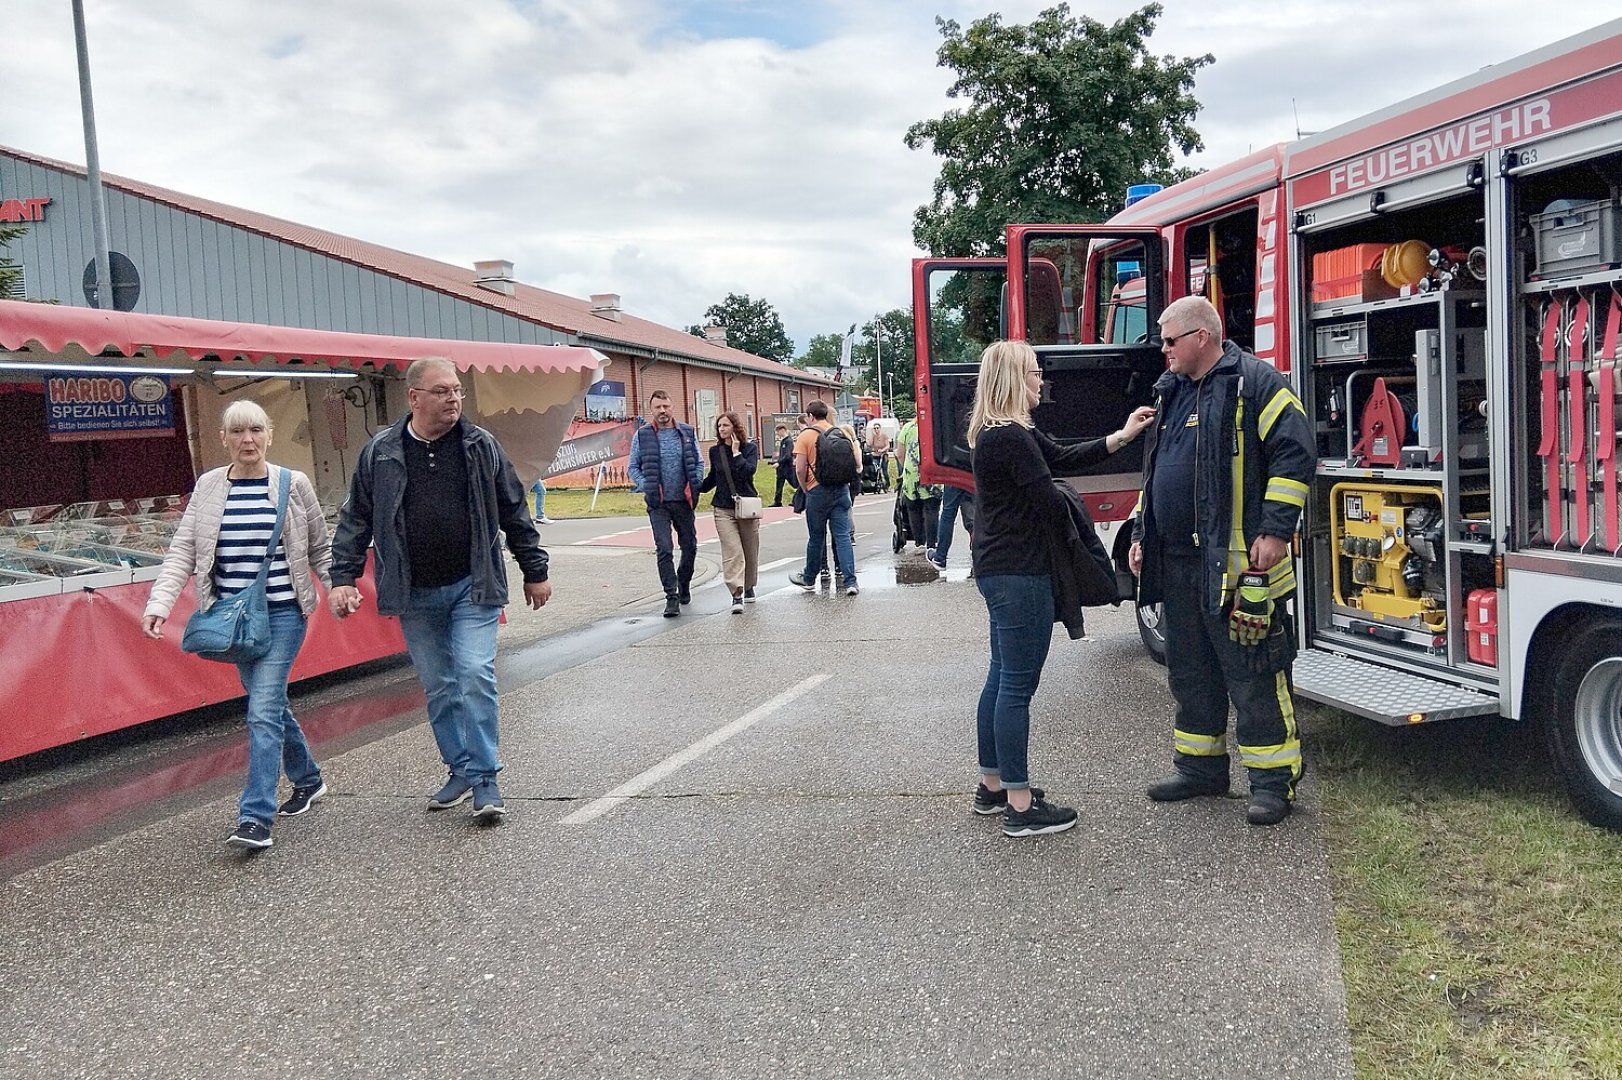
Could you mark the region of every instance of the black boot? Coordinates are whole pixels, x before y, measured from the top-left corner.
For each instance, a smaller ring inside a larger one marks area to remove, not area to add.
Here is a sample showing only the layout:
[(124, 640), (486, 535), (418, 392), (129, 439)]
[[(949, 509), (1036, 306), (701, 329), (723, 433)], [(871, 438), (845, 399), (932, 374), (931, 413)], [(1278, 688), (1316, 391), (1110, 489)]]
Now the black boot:
[(1227, 777), (1208, 781), (1195, 778), (1178, 771), (1172, 776), (1151, 785), (1146, 791), (1150, 800), (1167, 802), (1178, 801), (1204, 796), (1225, 796), (1229, 791), (1229, 783)]
[(672, 618), (680, 615), (680, 602), (676, 596), (667, 596), (666, 604), (663, 614), (665, 618)]
[(1283, 796), (1275, 792), (1253, 790), (1250, 795), (1247, 811), (1247, 821), (1253, 826), (1264, 826), (1278, 824), (1291, 813), (1292, 803)]

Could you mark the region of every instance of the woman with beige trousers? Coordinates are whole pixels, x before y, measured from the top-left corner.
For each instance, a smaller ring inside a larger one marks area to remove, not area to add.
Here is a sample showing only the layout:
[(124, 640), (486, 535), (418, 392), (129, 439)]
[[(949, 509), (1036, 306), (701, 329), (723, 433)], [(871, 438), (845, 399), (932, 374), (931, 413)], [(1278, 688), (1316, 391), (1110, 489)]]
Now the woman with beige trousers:
[(759, 458), (758, 445), (748, 438), (742, 422), (735, 412), (724, 412), (716, 421), (716, 442), (709, 451), (710, 469), (699, 491), (714, 491), (713, 516), (722, 553), (723, 574), (732, 598), (731, 613), (742, 613), (744, 603), (755, 603), (755, 589), (758, 577), (759, 517), (737, 517), (737, 500), (740, 496), (758, 499), (754, 478)]

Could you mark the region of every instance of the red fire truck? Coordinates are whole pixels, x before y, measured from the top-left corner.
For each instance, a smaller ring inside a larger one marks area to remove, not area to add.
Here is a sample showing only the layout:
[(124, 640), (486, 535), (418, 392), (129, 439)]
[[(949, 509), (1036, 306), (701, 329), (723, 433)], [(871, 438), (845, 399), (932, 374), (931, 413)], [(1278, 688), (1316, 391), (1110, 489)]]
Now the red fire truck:
[[(1295, 605), (1303, 648), (1293, 674), (1298, 694), (1392, 725), (1490, 715), (1540, 720), (1574, 803), (1590, 822), (1622, 829), (1622, 468), (1618, 443), (1622, 366), (1622, 19), (1301, 141), (1268, 148), (1141, 200), (1102, 226), (1009, 225), (1006, 259), (919, 259), (913, 266), (919, 419), (926, 480), (972, 485), (964, 436), (980, 349), (1001, 336), (1033, 344), (1046, 372), (1036, 423), (1062, 442), (1110, 432), (1164, 372), (1156, 319), (1169, 300), (1199, 292), (1216, 304), (1231, 339), (1288, 374), (1317, 432), (1319, 468), (1297, 538), (1302, 586)], [(1136, 443), (1077, 483), (1098, 521), (1123, 521), (1135, 506), (1141, 461)], [(1155, 610), (1139, 608), (1139, 629), (1152, 652), (1164, 655)], [(1119, 529), (1113, 551), (1124, 572), (1129, 529)]]

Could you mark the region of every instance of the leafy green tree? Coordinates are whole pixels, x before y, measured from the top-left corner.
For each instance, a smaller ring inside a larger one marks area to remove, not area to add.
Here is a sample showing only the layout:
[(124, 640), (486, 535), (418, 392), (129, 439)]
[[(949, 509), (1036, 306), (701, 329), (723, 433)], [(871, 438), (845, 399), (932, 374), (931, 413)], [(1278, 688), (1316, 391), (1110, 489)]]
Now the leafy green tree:
[(794, 366), (802, 368), (837, 368), (840, 358), (844, 334), (836, 333), (813, 335), (805, 353), (794, 361)]
[(705, 323), (688, 327), (688, 332), (702, 338), (704, 325), (721, 326), (727, 331), (727, 346), (771, 360), (786, 362), (793, 356), (793, 345), (785, 330), (780, 315), (770, 303), (764, 300), (753, 300), (746, 294), (729, 293), (721, 303), (710, 306), (705, 313)]
[(1203, 147), (1192, 121), (1200, 106), (1192, 94), (1195, 72), (1213, 61), (1211, 54), (1181, 58), (1151, 55), (1146, 44), (1163, 9), (1152, 2), (1111, 25), (1072, 15), (1066, 2), (1042, 11), (1030, 25), (1005, 25), (996, 13), (973, 22), (966, 31), (953, 19), (936, 19), (943, 38), (937, 63), (958, 73), (948, 95), (969, 104), (909, 127), (904, 140), (910, 149), (928, 148), (944, 160), (929, 203), (915, 211), (914, 242), (935, 256), (988, 255), (1002, 251), (1005, 225), (1012, 222), (1096, 222), (1120, 210), (1128, 185), (1149, 180), (1171, 184), (1194, 173), (1174, 166), (1173, 147), (1185, 155)]
[[(897, 308), (868, 321), (859, 328), (852, 349), (852, 364), (857, 373), (857, 386), (868, 392), (881, 392), (887, 408), (904, 399), (911, 409), (915, 365), (912, 312), (905, 308)], [(883, 370), (883, 387), (879, 383), (879, 368)], [(878, 334), (878, 346), (875, 350), (875, 327)], [(897, 415), (911, 415), (902, 413), (896, 408)]]
[(0, 298), (6, 298), (12, 295), (13, 290), (21, 287), (23, 274), (22, 267), (11, 260), (5, 253), (11, 243), (21, 238), (26, 232), (26, 226), (15, 224), (0, 224)]

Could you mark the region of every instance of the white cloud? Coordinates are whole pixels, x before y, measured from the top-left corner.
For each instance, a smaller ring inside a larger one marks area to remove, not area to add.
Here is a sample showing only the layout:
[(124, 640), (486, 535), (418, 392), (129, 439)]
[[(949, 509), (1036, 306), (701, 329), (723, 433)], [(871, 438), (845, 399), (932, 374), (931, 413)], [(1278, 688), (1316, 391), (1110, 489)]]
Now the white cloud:
[[(911, 214), (928, 196), (937, 163), (900, 143), (907, 125), (942, 112), (950, 73), (936, 66), (936, 13), (968, 23), (988, 9), (962, 0), (873, 4), (860, 0), (744, 5), (725, 0), (286, 0), (272, 5), (239, 0), (87, 0), (103, 167), (110, 171), (456, 263), (511, 257), (522, 280), (577, 295), (615, 290), (633, 313), (681, 327), (732, 290), (771, 300), (798, 341), (908, 302)], [(1217, 55), (1198, 81), (1206, 166), (1294, 135), (1296, 109), (1305, 130), (1323, 128), (1594, 24), (1614, 13), (1614, 3), (1567, 0), (1558, 20), (1513, 0), (1203, 2), (1170, 0), (1151, 46), (1160, 53)], [(59, 0), (22, 0), (7, 6), (8, 36), (29, 45), (8, 55), (8, 119), (0, 142), (71, 161), (83, 160), (70, 16)], [(1001, 5), (1007, 21), (1026, 20), (1049, 3), (1024, 0)], [(1093, 18), (1114, 19), (1138, 5), (1113, 1), (1084, 5)]]

